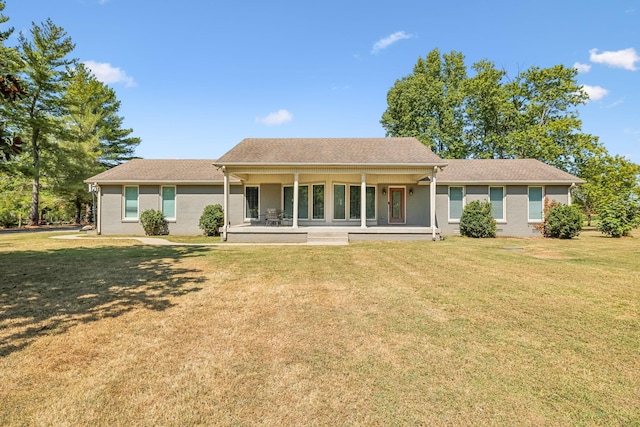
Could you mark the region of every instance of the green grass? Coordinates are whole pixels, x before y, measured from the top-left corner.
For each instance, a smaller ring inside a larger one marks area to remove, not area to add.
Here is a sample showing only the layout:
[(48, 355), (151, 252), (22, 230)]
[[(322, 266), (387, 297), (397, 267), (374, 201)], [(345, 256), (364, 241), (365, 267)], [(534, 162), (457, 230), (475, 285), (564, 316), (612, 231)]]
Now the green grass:
[(640, 240), (632, 238), (608, 239), (590, 231), (571, 241), (503, 238), (484, 240), (450, 238), (441, 242), (372, 242), (333, 247), (277, 246), (154, 247), (127, 240), (54, 240), (45, 235), (0, 235), (0, 378), (0, 425), (524, 425), (640, 425)]

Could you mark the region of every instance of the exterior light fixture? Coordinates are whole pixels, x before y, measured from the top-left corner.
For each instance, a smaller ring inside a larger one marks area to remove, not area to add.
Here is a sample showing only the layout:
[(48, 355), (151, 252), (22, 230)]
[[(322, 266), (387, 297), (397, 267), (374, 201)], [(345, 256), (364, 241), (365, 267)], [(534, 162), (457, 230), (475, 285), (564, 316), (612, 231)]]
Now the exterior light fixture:
[(386, 187), (383, 187), (382, 192), (383, 195), (386, 195), (387, 194), (386, 189)]
[(410, 187), (409, 192), (409, 193), (412, 197), (413, 193), (413, 189), (414, 188)]

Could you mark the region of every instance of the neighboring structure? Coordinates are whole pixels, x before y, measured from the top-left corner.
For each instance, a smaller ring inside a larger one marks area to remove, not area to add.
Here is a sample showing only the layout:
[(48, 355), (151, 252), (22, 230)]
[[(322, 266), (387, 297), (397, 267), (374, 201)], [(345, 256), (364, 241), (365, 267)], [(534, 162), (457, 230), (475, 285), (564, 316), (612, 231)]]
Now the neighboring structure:
[(105, 234), (143, 234), (138, 219), (144, 209), (162, 209), (168, 219), (170, 234), (199, 234), (198, 221), (205, 205), (218, 203), (224, 206), (225, 216), (224, 239), (230, 241), (263, 242), (306, 242), (316, 233), (339, 233), (349, 240), (368, 239), (436, 239), (440, 234), (457, 234), (460, 215), (465, 204), (476, 199), (491, 200), (500, 235), (531, 235), (538, 232), (534, 225), (541, 221), (545, 196), (563, 203), (571, 203), (570, 189), (583, 180), (535, 160), (443, 160), (414, 138), (347, 138), (303, 139), (245, 139), (217, 160), (134, 160), (85, 180), (98, 187), (98, 232)]

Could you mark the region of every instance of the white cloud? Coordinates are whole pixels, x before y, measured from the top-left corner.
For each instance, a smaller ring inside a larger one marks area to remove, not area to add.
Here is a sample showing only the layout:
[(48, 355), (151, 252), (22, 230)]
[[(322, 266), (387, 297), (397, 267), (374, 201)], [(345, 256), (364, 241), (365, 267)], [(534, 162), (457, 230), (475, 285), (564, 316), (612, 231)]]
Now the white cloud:
[(117, 83), (124, 83), (126, 87), (132, 87), (137, 85), (133, 78), (127, 75), (124, 71), (117, 67), (113, 67), (108, 63), (101, 63), (93, 61), (85, 61), (84, 65), (90, 70), (97, 80), (106, 84)]
[(610, 93), (609, 92), (608, 90), (599, 86), (582, 85), (582, 89), (588, 94), (590, 100), (594, 101), (599, 100), (603, 98)]
[(622, 68), (633, 71), (637, 70), (636, 62), (640, 62), (640, 57), (634, 48), (625, 49), (616, 51), (605, 51), (601, 53), (598, 53), (598, 49), (593, 49), (589, 50), (590, 56), (590, 60), (595, 63), (599, 63), (618, 68)]
[(377, 41), (374, 45), (371, 52), (372, 54), (376, 54), (402, 39), (408, 39), (414, 36), (403, 31), (399, 31)]
[(572, 66), (580, 73), (588, 73), (591, 69), (591, 65), (587, 64), (579, 63), (581, 62), (577, 62)]
[(280, 125), (292, 121), (293, 117), (291, 113), (284, 109), (281, 109), (276, 112), (273, 112), (264, 117), (257, 117), (255, 122), (264, 124), (268, 126)]

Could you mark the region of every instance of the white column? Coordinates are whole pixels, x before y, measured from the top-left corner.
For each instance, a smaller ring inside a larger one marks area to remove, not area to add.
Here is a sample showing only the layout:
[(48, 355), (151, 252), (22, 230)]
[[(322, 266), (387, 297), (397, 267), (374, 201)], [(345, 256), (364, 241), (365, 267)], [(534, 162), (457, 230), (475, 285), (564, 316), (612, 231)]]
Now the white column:
[(97, 188), (96, 194), (97, 198), (96, 205), (97, 203), (96, 210), (95, 209), (97, 218), (93, 218), (96, 223), (96, 232), (99, 236), (101, 233), (101, 221), (102, 213), (101, 209), (102, 205), (101, 201), (102, 195), (102, 191), (101, 187), (96, 184), (94, 184)]
[(229, 220), (228, 208), (229, 206), (229, 179), (228, 174), (225, 168), (223, 167), (224, 176), (223, 185), (223, 211), (224, 217), (223, 236), (223, 240), (227, 240), (227, 231)]
[(436, 179), (437, 167), (434, 167), (431, 177), (430, 188), (430, 222), (432, 230), (432, 239), (436, 241), (436, 223), (435, 225), (436, 219)]
[(361, 228), (366, 228), (366, 176), (363, 172), (363, 174), (361, 174), (361, 214), (360, 212), (361, 218)]
[(299, 213), (298, 208), (298, 202), (299, 198), (298, 194), (299, 190), (298, 191), (299, 185), (299, 174), (295, 172), (294, 176), (293, 199), (293, 217), (292, 228), (298, 228), (298, 217)]

